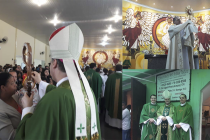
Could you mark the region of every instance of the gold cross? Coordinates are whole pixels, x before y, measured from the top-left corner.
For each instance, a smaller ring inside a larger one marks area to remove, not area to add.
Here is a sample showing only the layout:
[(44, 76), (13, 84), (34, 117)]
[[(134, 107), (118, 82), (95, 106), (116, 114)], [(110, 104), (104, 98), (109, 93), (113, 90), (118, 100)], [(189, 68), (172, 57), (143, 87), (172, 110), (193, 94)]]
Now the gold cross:
[(180, 114), (183, 110), (181, 109), (179, 110)]
[(155, 109), (153, 108), (152, 107), (151, 112), (155, 112)]
[(152, 139), (153, 137), (153, 135), (151, 133), (149, 136), (149, 139)]

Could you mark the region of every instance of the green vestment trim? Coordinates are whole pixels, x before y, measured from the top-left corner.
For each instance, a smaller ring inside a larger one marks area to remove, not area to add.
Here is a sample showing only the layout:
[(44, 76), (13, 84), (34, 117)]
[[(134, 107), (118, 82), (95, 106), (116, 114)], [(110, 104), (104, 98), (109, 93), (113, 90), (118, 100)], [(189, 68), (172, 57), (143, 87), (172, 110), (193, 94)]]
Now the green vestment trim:
[[(154, 118), (152, 119), (157, 120), (157, 110), (158, 110), (160, 106), (156, 104), (154, 105), (150, 103), (148, 103), (144, 105), (140, 116), (140, 120), (139, 125), (140, 123), (140, 130), (142, 127), (143, 130), (142, 131), (141, 140), (155, 140), (155, 138), (157, 131), (156, 132), (157, 127), (154, 123), (150, 123), (148, 122), (147, 124), (143, 124), (146, 121), (150, 118)], [(143, 129), (142, 126), (142, 125), (143, 125)]]
[[(193, 118), (193, 114), (192, 107), (187, 103), (183, 106), (179, 105), (176, 109), (174, 115), (174, 120), (173, 118), (174, 124), (185, 123), (190, 125), (192, 137), (192, 140), (194, 140), (194, 129)], [(173, 140), (190, 140), (189, 132), (189, 128), (187, 132), (186, 132), (181, 128), (176, 128), (173, 135)]]
[(87, 79), (89, 84), (93, 91), (97, 101), (98, 101), (99, 98), (101, 93), (102, 93), (102, 79), (100, 75), (94, 70), (92, 69), (87, 70), (84, 74), (85, 75)]
[(105, 106), (108, 111), (110, 117), (113, 118), (122, 119), (122, 87), (122, 73), (114, 73), (109, 76), (106, 82), (105, 92), (104, 97), (105, 95)]
[[(33, 114), (28, 114), (24, 116), (22, 120), (17, 129), (16, 134), (15, 140), (75, 140), (75, 102), (74, 97), (69, 84), (69, 81), (64, 81), (60, 86), (56, 88), (56, 87), (52, 85), (48, 85), (45, 96), (41, 99), (37, 105), (36, 109)], [(88, 140), (91, 140), (91, 133), (90, 135), (91, 127), (91, 114), (89, 102), (88, 98), (83, 85), (81, 81), (82, 92), (83, 91), (86, 109), (87, 121), (87, 136)], [(99, 134), (99, 140), (101, 140), (100, 123), (98, 113), (97, 106), (95, 98), (94, 98), (96, 110), (97, 126)], [(86, 126), (81, 126), (84, 127)]]
[[(167, 120), (166, 121), (162, 121), (162, 123), (158, 126), (157, 127), (157, 133), (156, 140), (172, 140), (172, 126), (170, 126)], [(174, 111), (175, 113), (175, 108), (173, 104), (171, 102), (169, 106), (164, 105), (159, 108), (157, 112), (157, 117), (162, 116), (168, 116), (172, 118), (173, 120)]]

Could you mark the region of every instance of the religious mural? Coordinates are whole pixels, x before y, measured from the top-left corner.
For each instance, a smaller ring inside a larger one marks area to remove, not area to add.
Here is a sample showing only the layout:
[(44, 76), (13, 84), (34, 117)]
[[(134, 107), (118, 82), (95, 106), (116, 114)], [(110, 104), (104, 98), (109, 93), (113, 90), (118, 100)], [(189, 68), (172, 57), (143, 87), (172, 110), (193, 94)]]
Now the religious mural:
[(84, 67), (90, 64), (91, 63), (96, 63), (97, 65), (97, 67), (104, 67), (108, 69), (112, 69), (118, 64), (122, 64), (122, 49), (108, 49), (104, 50), (88, 49), (83, 49), (81, 54), (80, 57), (79, 62), (80, 66)]
[[(135, 69), (146, 69), (148, 66), (148, 60), (144, 59), (144, 55), (168, 55), (168, 49), (170, 44), (170, 40), (168, 32), (169, 27), (173, 24), (173, 17), (178, 16), (182, 23), (186, 22), (189, 18), (183, 8), (183, 14), (175, 13), (165, 13), (162, 11), (157, 11), (127, 2), (123, 0), (123, 26), (122, 24), (123, 32), (122, 42), (123, 48), (123, 63), (124, 67)], [(210, 37), (210, 11), (205, 11), (201, 12), (194, 12), (194, 16), (190, 19), (195, 25), (198, 29), (198, 33), (194, 34), (195, 38), (194, 45), (194, 55), (198, 55), (200, 56), (205, 54), (204, 59), (207, 59), (207, 55), (209, 55)]]

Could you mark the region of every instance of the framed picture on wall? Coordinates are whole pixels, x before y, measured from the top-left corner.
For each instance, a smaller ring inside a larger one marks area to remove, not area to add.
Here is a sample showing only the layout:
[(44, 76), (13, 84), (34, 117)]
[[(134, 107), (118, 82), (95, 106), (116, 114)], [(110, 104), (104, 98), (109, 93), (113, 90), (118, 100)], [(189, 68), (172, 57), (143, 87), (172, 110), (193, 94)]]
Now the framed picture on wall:
[(168, 90), (171, 94), (172, 92), (171, 101), (180, 101), (179, 95), (184, 94), (187, 96), (187, 101), (191, 100), (190, 99), (191, 80), (191, 70), (189, 69), (183, 69), (181, 70), (176, 70), (172, 71), (162, 74), (156, 76), (156, 88), (157, 102), (164, 102), (164, 100), (162, 96), (162, 93), (166, 90)]

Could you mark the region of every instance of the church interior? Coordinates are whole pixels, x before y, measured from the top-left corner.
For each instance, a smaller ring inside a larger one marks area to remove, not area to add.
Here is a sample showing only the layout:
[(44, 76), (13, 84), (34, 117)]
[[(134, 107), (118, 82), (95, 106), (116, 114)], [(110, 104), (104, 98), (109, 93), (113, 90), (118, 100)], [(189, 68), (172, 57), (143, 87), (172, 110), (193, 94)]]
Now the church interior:
[[(23, 61), (22, 56), (22, 50), (25, 43), (29, 43), (32, 49), (32, 64), (36, 69), (39, 65), (43, 68), (50, 65), (51, 57), (49, 42), (50, 35), (56, 30), (64, 26), (74, 23), (76, 23), (82, 31), (84, 38), (84, 45), (78, 62), (82, 70), (83, 70), (92, 63), (96, 63), (96, 67), (102, 70), (104, 68), (114, 71), (117, 64), (122, 64), (122, 44), (121, 40), (122, 36), (121, 22), (122, 0), (105, 1), (107, 0), (98, 1), (94, 0), (88, 1), (79, 0), (75, 1), (42, 0), (24, 0), (18, 1), (10, 0), (0, 1), (0, 61), (1, 69), (7, 64), (11, 66), (20, 65), (22, 69), (26, 66)], [(122, 139), (122, 129), (112, 127), (105, 123), (104, 115), (100, 116), (101, 126), (101, 134), (103, 140), (113, 139), (118, 140)]]
[(172, 0), (165, 0), (161, 1), (155, 0), (151, 1), (131, 0), (123, 0), (122, 5), (122, 17), (123, 23), (122, 27), (123, 33), (123, 63), (124, 69), (166, 69), (166, 61), (168, 54), (170, 44), (170, 40), (168, 32), (170, 26), (173, 25), (173, 19), (175, 16), (180, 17), (181, 23), (185, 23), (188, 19), (186, 8), (191, 9), (194, 15), (191, 19), (193, 23), (198, 29), (198, 33), (194, 33), (194, 39), (193, 54), (195, 69), (209, 69), (210, 64), (209, 51), (210, 41), (209, 43), (210, 35), (210, 16), (209, 3), (205, 0), (197, 1), (199, 0), (185, 0), (177, 2)]
[[(210, 135), (209, 130), (210, 126), (209, 119), (209, 101), (210, 97), (209, 92), (210, 85), (209, 80), (209, 70), (172, 70), (158, 69), (142, 70), (137, 70), (123, 69), (123, 94), (122, 101), (127, 105), (131, 105), (131, 139), (140, 139), (140, 135), (139, 122), (140, 114), (142, 110), (143, 105), (150, 102), (150, 96), (153, 94), (157, 95), (157, 104), (161, 106), (164, 104), (164, 100), (162, 100), (162, 93), (160, 89), (166, 89), (170, 91), (177, 91), (172, 93), (171, 101), (174, 106), (179, 106), (179, 98), (175, 97), (181, 94), (179, 93), (185, 93), (187, 96), (187, 103), (191, 105), (193, 111), (194, 133), (194, 139), (209, 139)], [(183, 90), (179, 87), (175, 89), (171, 87), (171, 90), (168, 85), (164, 88), (165, 85), (160, 85), (164, 80), (158, 77), (163, 76), (165, 79), (170, 81), (176, 85), (184, 86)], [(184, 83), (183, 85), (177, 82), (187, 78), (189, 82)], [(177, 75), (173, 77), (171, 76), (173, 73), (177, 73)], [(184, 74), (188, 73), (188, 78), (184, 76)], [(184, 78), (176, 78), (180, 75)], [(190, 88), (185, 90), (184, 88)]]
[(0, 36), (1, 39), (0, 44), (0, 56), (5, 59), (0, 59), (0, 65), (11, 64), (15, 63), (23, 67), (25, 66), (22, 60), (22, 53), (21, 51), (24, 43), (27, 42), (31, 44), (33, 55), (33, 63), (36, 67), (40, 64), (43, 66), (50, 64), (51, 57), (48, 41), (49, 43), (49, 38), (52, 32), (59, 28), (75, 22), (81, 29), (85, 37), (83, 50), (80, 57), (79, 64), (83, 68), (93, 62), (97, 63), (97, 67), (105, 67), (109, 69), (114, 69), (115, 65), (122, 63), (121, 36), (121, 27), (119, 23), (121, 18), (121, 1), (105, 2), (106, 1), (98, 2), (93, 1), (87, 2), (78, 1), (73, 3), (64, 1), (65, 2), (52, 1), (44, 0), (37, 3), (35, 1), (30, 0), (26, 1), (22, 1), (18, 2), (14, 1), (2, 1), (1, 3)]

